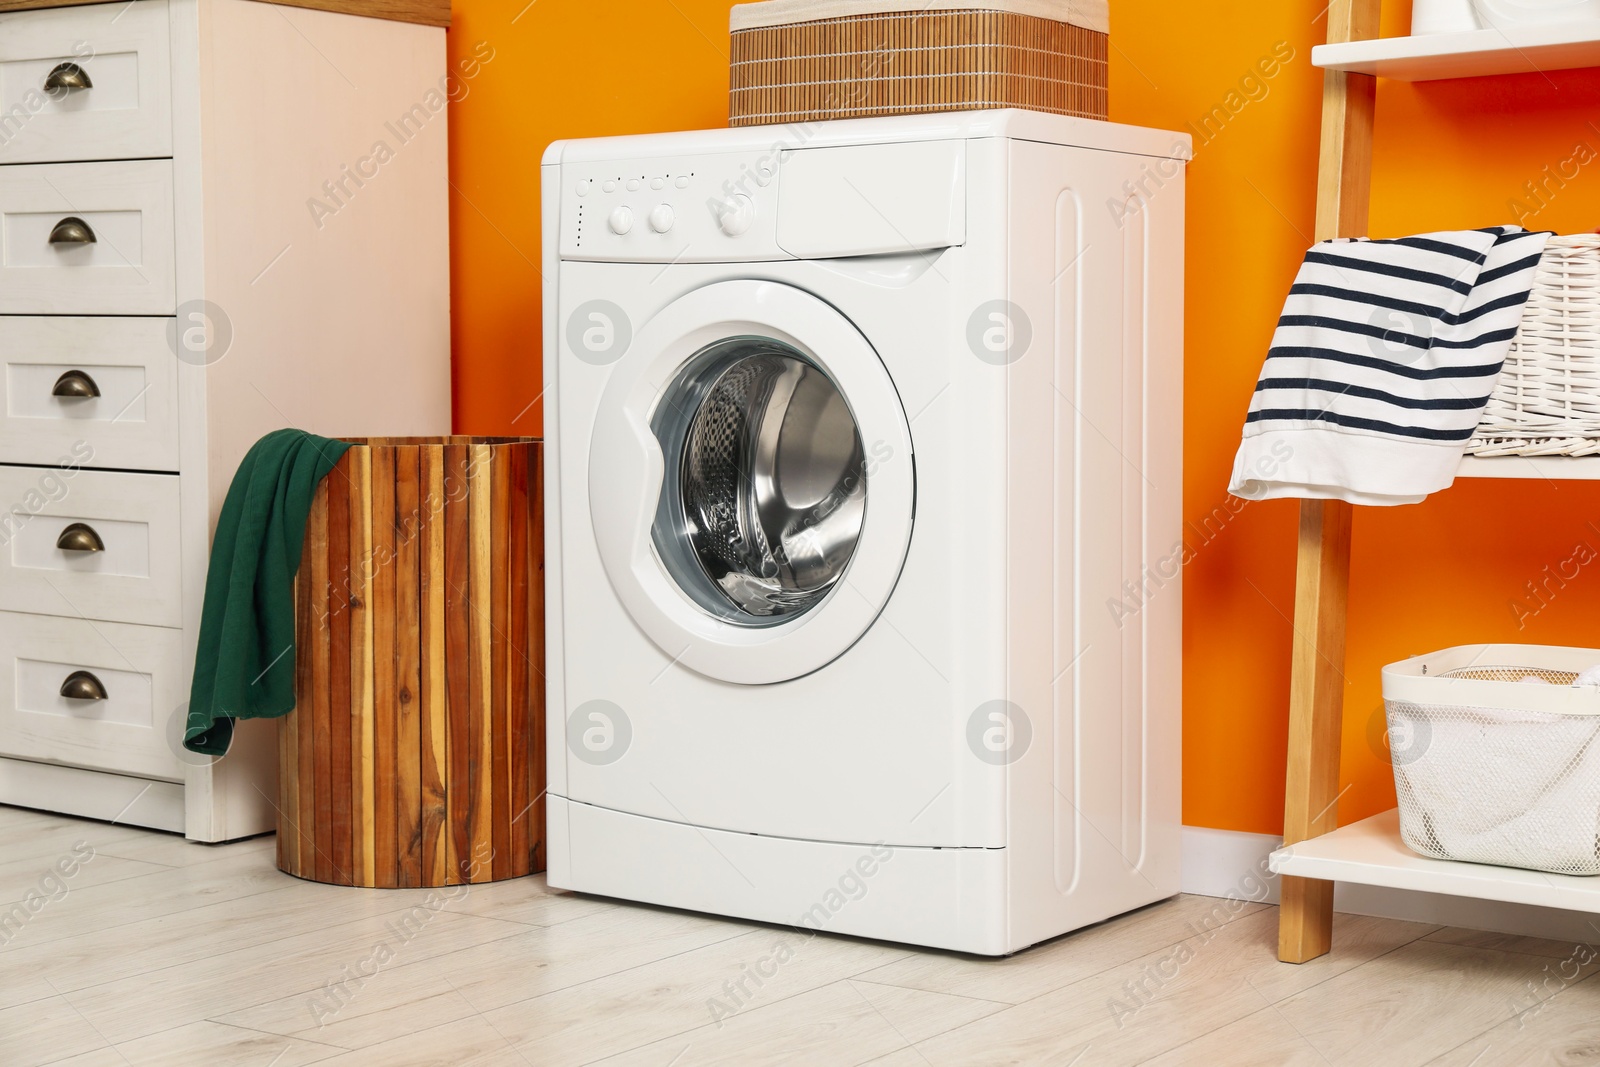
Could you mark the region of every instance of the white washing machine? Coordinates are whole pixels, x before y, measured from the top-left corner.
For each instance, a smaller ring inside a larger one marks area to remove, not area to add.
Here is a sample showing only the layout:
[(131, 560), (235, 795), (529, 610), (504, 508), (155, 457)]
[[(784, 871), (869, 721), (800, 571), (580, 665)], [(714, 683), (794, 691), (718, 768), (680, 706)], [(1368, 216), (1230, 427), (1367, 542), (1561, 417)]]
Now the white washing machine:
[(1179, 892), (1180, 804), (1181, 330), (1186, 136), (1010, 110), (559, 142), (544, 157), (550, 886), (745, 918), (984, 954), (1003, 954)]

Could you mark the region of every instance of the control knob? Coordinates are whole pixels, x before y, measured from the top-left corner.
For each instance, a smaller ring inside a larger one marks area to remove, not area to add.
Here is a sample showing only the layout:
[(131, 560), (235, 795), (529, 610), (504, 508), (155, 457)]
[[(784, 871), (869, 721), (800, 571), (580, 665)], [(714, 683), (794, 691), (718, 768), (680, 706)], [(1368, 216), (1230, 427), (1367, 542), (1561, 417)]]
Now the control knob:
[(720, 227), (725, 234), (731, 237), (739, 236), (747, 232), (755, 222), (756, 206), (749, 196), (742, 193), (734, 193), (724, 199), (717, 207), (717, 216)]

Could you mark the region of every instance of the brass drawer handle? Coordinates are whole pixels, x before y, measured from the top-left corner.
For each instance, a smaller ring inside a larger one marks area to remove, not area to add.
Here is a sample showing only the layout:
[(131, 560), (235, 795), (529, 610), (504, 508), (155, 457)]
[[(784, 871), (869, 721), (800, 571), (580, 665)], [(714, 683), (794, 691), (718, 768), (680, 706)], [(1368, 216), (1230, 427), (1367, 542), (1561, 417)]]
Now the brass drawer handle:
[(90, 89), (94, 86), (88, 74), (76, 63), (68, 61), (57, 65), (48, 74), (43, 85), (45, 91), (51, 93)]
[(87, 524), (76, 522), (64, 528), (58, 538), (55, 546), (62, 551), (73, 552), (100, 552), (105, 550), (104, 542), (95, 530)]
[(72, 673), (64, 680), (60, 688), (59, 695), (64, 698), (73, 700), (96, 701), (106, 700), (108, 695), (104, 685), (95, 675), (87, 671), (81, 670)]
[(54, 384), (52, 395), (59, 398), (97, 398), (102, 396), (97, 384), (92, 377), (83, 371), (74, 369), (63, 373)]
[(60, 220), (51, 231), (48, 241), (51, 245), (62, 244), (91, 244), (97, 242), (97, 238), (92, 229), (85, 221), (77, 217), (67, 217)]

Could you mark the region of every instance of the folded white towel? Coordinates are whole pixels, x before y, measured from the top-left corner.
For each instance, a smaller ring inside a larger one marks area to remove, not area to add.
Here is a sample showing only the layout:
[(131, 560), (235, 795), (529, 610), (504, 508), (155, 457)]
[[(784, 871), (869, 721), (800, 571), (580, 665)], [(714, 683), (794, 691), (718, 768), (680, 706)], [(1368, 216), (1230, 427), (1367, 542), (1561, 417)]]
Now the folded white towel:
[(1530, 233), (1515, 226), (1444, 232), (1390, 240), (1342, 239), (1319, 243), (1308, 252), (1285, 305), (1251, 403), (1229, 490), (1236, 496), (1254, 500), (1284, 497), (1345, 499), (1353, 503), (1384, 505), (1414, 503), (1451, 483), (1491, 393), (1518, 325), (1548, 233)]

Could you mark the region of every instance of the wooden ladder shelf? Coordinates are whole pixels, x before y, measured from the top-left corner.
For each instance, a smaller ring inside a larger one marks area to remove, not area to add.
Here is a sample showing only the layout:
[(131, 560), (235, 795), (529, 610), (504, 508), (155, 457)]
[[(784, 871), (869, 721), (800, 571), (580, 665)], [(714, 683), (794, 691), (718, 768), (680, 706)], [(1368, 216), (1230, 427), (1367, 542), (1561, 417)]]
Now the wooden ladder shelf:
[[(1284, 850), (1274, 854), (1272, 865), (1282, 876), (1278, 958), (1286, 962), (1303, 963), (1330, 951), (1334, 880), (1600, 915), (1600, 880), (1425, 858), (1404, 847), (1393, 810), (1342, 828), (1337, 824), (1353, 506), (1343, 501), (1305, 500), (1300, 510), (1284, 822)], [(1389, 74), (1408, 79), (1502, 73), (1527, 68), (1510, 64), (1497, 37), (1476, 34), (1400, 39), (1352, 47), (1350, 43), (1376, 41), (1380, 0), (1331, 0), (1326, 45), (1313, 50), (1313, 62), (1325, 70), (1315, 239), (1362, 236), (1367, 232), (1377, 69), (1369, 53), (1392, 52), (1413, 57), (1386, 67)], [(1600, 461), (1590, 458), (1467, 458), (1458, 477), (1600, 479)], [(1537, 31), (1551, 38), (1540, 61), (1551, 69), (1600, 64), (1600, 31), (1586, 26)]]

